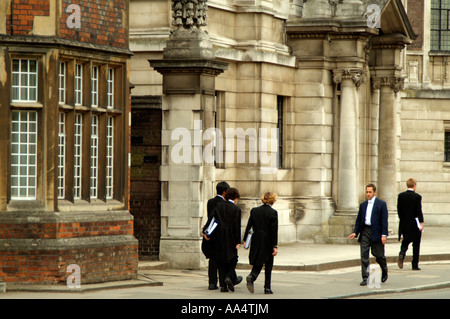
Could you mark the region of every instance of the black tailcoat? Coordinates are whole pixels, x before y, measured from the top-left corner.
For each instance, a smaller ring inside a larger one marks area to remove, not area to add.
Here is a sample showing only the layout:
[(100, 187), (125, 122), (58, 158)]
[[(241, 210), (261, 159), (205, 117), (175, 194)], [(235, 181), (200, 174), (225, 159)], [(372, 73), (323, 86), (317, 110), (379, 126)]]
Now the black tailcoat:
[(237, 252), (236, 245), (240, 243), (241, 209), (236, 205), (228, 201), (224, 201), (223, 203), (219, 203), (213, 211), (204, 228), (204, 230), (208, 227), (213, 217), (218, 220), (218, 225), (211, 236), (208, 245), (210, 247), (209, 251), (210, 257), (219, 263), (227, 263), (237, 257)]
[(244, 235), (244, 241), (246, 241), (249, 231), (253, 228), (253, 234), (251, 240), (249, 259), (251, 265), (263, 265), (273, 253), (273, 248), (277, 245), (278, 237), (278, 216), (277, 211), (267, 204), (263, 205), (252, 209), (250, 215)]
[(400, 241), (402, 234), (405, 239), (413, 241), (412, 240), (416, 239), (420, 235), (420, 231), (417, 226), (417, 222), (415, 218), (418, 218), (419, 222), (423, 224), (424, 220), (422, 210), (422, 205), (421, 203), (422, 197), (418, 194), (411, 190), (399, 193), (397, 203), (397, 210), (400, 221), (399, 222), (399, 226), (398, 237)]

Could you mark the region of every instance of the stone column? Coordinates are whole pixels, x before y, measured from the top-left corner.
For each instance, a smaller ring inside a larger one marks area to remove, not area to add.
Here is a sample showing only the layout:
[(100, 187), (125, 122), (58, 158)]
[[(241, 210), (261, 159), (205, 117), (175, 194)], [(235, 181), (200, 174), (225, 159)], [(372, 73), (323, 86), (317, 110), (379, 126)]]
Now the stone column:
[(378, 185), (377, 196), (381, 199), (386, 201), (390, 215), (390, 229), (396, 231), (396, 209), (398, 190), (398, 162), (399, 136), (400, 124), (398, 118), (398, 98), (397, 93), (403, 89), (404, 80), (401, 74), (401, 53), (406, 44), (411, 42), (405, 36), (398, 34), (386, 35), (372, 38), (371, 43), (372, 47), (370, 63), (370, 70), (373, 81), (380, 89), (379, 124), (378, 167)]
[(200, 27), (206, 25), (206, 1), (201, 0), (175, 1), (173, 3), (173, 24), (177, 29), (172, 32), (163, 53), (163, 60), (150, 60), (150, 65), (163, 75), (162, 122), (162, 164), (160, 170), (160, 178), (162, 185), (160, 259), (169, 262), (172, 267), (197, 269), (207, 264), (201, 249), (202, 237), (201, 233), (202, 227), (206, 221), (206, 200), (213, 196), (214, 169), (213, 158), (206, 158), (203, 153), (207, 149), (203, 145), (211, 143), (211, 136), (203, 141), (205, 130), (214, 127), (215, 87), (215, 77), (227, 69), (227, 63), (216, 61), (209, 37)]
[(389, 77), (383, 77), (378, 79), (380, 86), (380, 99), (379, 122), (379, 145), (378, 168), (378, 196), (386, 202), (390, 212), (396, 211), (397, 191), (397, 154), (398, 140), (397, 131), (398, 127), (397, 118), (397, 92), (403, 88), (403, 78), (394, 76)]
[(363, 79), (364, 74), (361, 69), (345, 69), (335, 71), (333, 79), (335, 83), (341, 83), (341, 89), (340, 116), (339, 141), (338, 183), (337, 211), (342, 212), (352, 212), (357, 211), (358, 203), (357, 178), (358, 174), (357, 167), (357, 124), (358, 96), (357, 89)]

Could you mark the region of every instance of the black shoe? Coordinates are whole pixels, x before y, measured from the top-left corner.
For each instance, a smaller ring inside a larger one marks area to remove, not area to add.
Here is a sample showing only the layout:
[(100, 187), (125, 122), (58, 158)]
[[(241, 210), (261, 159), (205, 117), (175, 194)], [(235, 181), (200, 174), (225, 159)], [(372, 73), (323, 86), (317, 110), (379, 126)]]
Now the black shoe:
[(235, 280), (234, 285), (237, 285), (242, 282), (243, 278), (242, 276), (237, 276), (236, 278), (236, 282)]
[(420, 271), (422, 269), (417, 266), (413, 266), (412, 269), (412, 270), (416, 271)]
[(401, 269), (403, 269), (403, 265), (404, 257), (403, 255), (399, 255), (398, 262), (398, 267)]
[(381, 279), (382, 283), (386, 282), (388, 278), (388, 274), (386, 270), (385, 272), (382, 272), (382, 277)]
[(227, 278), (225, 278), (224, 282), (226, 286), (228, 289), (229, 290), (233, 292), (234, 292), (234, 285), (232, 281), (228, 276)]
[(248, 289), (250, 293), (254, 293), (254, 286), (253, 284), (254, 280), (252, 276), (250, 275), (246, 277), (247, 285), (247, 289)]
[(223, 292), (228, 292), (229, 291), (227, 287), (225, 286), (223, 287), (221, 287), (220, 291)]
[(209, 284), (208, 289), (209, 290), (214, 290), (218, 289), (218, 286), (215, 284)]
[(264, 291), (265, 294), (273, 294), (272, 290), (269, 288), (265, 288)]
[(360, 286), (367, 286), (367, 279), (363, 279), (363, 280), (360, 284)]

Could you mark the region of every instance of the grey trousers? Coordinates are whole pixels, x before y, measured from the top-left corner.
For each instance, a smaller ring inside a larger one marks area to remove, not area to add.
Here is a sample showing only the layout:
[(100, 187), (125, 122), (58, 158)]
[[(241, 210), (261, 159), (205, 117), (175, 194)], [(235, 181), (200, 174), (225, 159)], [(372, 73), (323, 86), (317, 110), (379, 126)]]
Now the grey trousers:
[(366, 281), (369, 275), (368, 272), (369, 263), (370, 265), (369, 258), (369, 250), (371, 250), (372, 255), (376, 258), (376, 262), (379, 264), (383, 274), (387, 274), (387, 264), (385, 256), (385, 250), (384, 246), (381, 241), (379, 242), (372, 241), (371, 234), (371, 230), (369, 226), (363, 228), (360, 234), (360, 243), (361, 265), (361, 274), (363, 279)]

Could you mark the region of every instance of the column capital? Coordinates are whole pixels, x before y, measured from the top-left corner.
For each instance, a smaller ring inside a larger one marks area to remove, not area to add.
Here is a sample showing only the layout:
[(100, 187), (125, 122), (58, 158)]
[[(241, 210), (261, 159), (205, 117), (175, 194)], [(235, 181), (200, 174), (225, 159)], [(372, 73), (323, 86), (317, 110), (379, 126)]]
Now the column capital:
[(390, 88), (396, 93), (397, 93), (404, 88), (404, 77), (398, 76), (396, 76), (392, 75), (394, 76), (390, 76), (372, 77), (371, 80), (372, 88), (375, 90), (381, 89), (381, 87), (386, 87)]
[(346, 68), (342, 69), (339, 69), (333, 70), (333, 82), (336, 83), (341, 83), (343, 80), (350, 79), (354, 82), (355, 86), (358, 87), (364, 82), (366, 77), (365, 73), (362, 69), (354, 68)]

